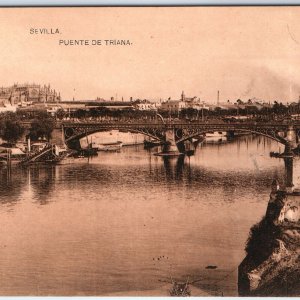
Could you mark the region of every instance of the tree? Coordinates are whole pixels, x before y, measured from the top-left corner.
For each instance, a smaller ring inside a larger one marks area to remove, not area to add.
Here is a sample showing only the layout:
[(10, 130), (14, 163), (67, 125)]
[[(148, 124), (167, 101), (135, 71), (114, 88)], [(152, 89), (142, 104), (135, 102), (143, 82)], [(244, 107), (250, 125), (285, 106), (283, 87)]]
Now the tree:
[(83, 109), (80, 109), (76, 110), (74, 114), (76, 118), (81, 119), (81, 118), (85, 118), (87, 115), (87, 111)]
[(23, 128), (18, 120), (8, 119), (4, 121), (4, 125), (3, 132), (1, 137), (8, 142), (14, 144), (20, 139), (24, 132), (24, 128)]
[(92, 108), (90, 111), (90, 116), (93, 118), (97, 118), (99, 115), (99, 110), (96, 108)]
[(65, 113), (64, 109), (61, 108), (57, 110), (56, 114), (56, 118), (59, 118), (57, 119), (62, 120), (66, 115), (66, 111)]
[(24, 132), (24, 129), (21, 124), (19, 116), (15, 113), (11, 112), (6, 112), (8, 113), (2, 113), (0, 116), (0, 127), (1, 129), (0, 134), (1, 138), (8, 142), (13, 144), (17, 142), (18, 139), (20, 139)]
[(40, 112), (31, 124), (30, 132), (29, 135), (32, 140), (37, 140), (40, 138), (45, 138), (49, 141), (50, 138), (55, 125), (55, 123), (54, 119), (45, 112)]
[(286, 106), (281, 103), (279, 103), (276, 101), (274, 101), (274, 104), (272, 109), (275, 114), (280, 114), (278, 115), (286, 114), (288, 109), (287, 108)]

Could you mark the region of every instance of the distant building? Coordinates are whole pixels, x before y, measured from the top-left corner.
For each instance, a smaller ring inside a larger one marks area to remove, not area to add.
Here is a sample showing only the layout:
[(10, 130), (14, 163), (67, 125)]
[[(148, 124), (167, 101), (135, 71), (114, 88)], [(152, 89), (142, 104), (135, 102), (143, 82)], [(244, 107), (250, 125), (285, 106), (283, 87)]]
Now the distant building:
[(169, 99), (166, 101), (161, 103), (161, 110), (163, 110), (171, 112), (178, 112), (182, 110), (183, 109), (190, 108), (199, 110), (204, 109), (209, 109), (202, 100), (202, 103), (200, 99), (201, 98), (195, 97), (197, 96), (191, 97), (186, 97), (184, 92), (183, 90), (181, 96), (179, 100), (173, 100)]
[(160, 109), (165, 111), (174, 112), (178, 112), (187, 107), (186, 102), (185, 102), (181, 100), (172, 100), (170, 99), (165, 102), (162, 102), (161, 105)]
[(155, 104), (149, 101), (149, 100), (143, 99), (145, 100), (137, 100), (132, 103), (132, 105), (135, 109), (143, 111), (150, 110), (155, 110), (157, 109)]
[(33, 103), (58, 102), (61, 100), (60, 93), (56, 92), (56, 90), (50, 88), (50, 85), (46, 86), (46, 85), (42, 86), (37, 84), (15, 84), (10, 87), (0, 87), (0, 104), (6, 105), (17, 106), (25, 106), (29, 105)]
[(105, 102), (106, 100), (104, 98), (98, 97), (93, 101), (101, 102)]
[(214, 109), (231, 110), (237, 110), (239, 107), (235, 104), (230, 102), (230, 100), (227, 100), (227, 102), (218, 102), (215, 106), (214, 104)]
[(182, 91), (181, 97), (181, 101), (186, 103), (185, 106), (185, 108), (189, 108), (198, 109), (198, 110), (203, 108), (199, 106), (203, 106), (203, 102), (201, 105), (200, 99), (195, 96), (193, 97), (186, 97), (184, 91)]
[(160, 109), (164, 111), (168, 111), (171, 113), (178, 112), (186, 108), (191, 107), (191, 103), (193, 102), (194, 98), (186, 98), (184, 92), (185, 91), (182, 91), (181, 98), (178, 100), (171, 100), (170, 98), (166, 101), (162, 102), (160, 106)]

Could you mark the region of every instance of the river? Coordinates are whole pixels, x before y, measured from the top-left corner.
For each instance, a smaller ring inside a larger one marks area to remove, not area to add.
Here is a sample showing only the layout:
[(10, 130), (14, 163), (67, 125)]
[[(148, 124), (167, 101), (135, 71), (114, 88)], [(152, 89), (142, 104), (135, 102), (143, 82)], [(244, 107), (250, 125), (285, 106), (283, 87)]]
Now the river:
[[(96, 158), (75, 160), (73, 164), (53, 166), (33, 166), (23, 169), (13, 166), (11, 170), (0, 169), (1, 182), (0, 197), (0, 295), (112, 295), (116, 294), (125, 295), (133, 291), (140, 295), (146, 291), (159, 290), (171, 279), (197, 281), (192, 286), (192, 296), (194, 288), (211, 295), (237, 296), (237, 267), (244, 257), (244, 249), (250, 227), (261, 220), (266, 210), (272, 181), (275, 177), (284, 182), (284, 160), (269, 157), (269, 151), (283, 150), (283, 146), (271, 140), (252, 136), (244, 136), (234, 141), (217, 144), (203, 144), (198, 148), (194, 157), (185, 157), (183, 161), (175, 159), (165, 160), (144, 149), (143, 146), (123, 147), (120, 153), (100, 153)], [(208, 270), (206, 266), (217, 266)]]

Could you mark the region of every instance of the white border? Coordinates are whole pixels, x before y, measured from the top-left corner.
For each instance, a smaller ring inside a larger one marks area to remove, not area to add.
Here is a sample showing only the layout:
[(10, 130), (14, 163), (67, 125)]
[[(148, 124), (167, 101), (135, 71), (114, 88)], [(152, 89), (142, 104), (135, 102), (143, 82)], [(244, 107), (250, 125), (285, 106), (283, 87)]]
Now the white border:
[(139, 0), (82, 0), (48, 0), (44, 1), (38, 0), (0, 0), (0, 6), (179, 6), (202, 5), (210, 6), (213, 5), (237, 5), (241, 6), (252, 5), (300, 5), (300, 0), (235, 0)]
[[(0, 0), (0, 7), (12, 7), (16, 6), (27, 7), (37, 6), (41, 7), (56, 6), (131, 6), (205, 6), (228, 6), (232, 5), (243, 6), (256, 5), (260, 6), (267, 5), (278, 5), (282, 6), (295, 5), (300, 5), (300, 0), (232, 0), (140, 0), (142, 1), (134, 0), (59, 0), (48, 0), (44, 1), (38, 0)], [(42, 297), (38, 296), (30, 297), (18, 297), (11, 296), (7, 297), (0, 297), (1, 300), (71, 300), (91, 300), (91, 298), (99, 299), (118, 300), (132, 300), (145, 299), (146, 297), (104, 297), (98, 296), (76, 297)], [(261, 298), (259, 297), (221, 297), (227, 299), (234, 300), (242, 298), (244, 300), (252, 299), (256, 300)], [(192, 297), (192, 299), (215, 300), (220, 297)], [(283, 299), (292, 300), (288, 297), (268, 297), (267, 300), (276, 300)], [(165, 300), (167, 297), (147, 297), (151, 300)], [(172, 297), (172, 299), (183, 299), (178, 297)], [(300, 297), (293, 297), (293, 299), (300, 299)]]

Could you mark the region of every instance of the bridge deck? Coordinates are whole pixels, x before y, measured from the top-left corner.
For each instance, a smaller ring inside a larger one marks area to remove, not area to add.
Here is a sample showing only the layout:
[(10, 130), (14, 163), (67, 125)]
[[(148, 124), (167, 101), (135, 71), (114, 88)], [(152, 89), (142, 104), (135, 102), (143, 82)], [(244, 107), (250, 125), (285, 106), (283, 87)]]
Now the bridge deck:
[(213, 122), (215, 123), (193, 122), (169, 122), (165, 123), (153, 122), (117, 122), (102, 122), (88, 121), (86, 122), (62, 122), (57, 124), (57, 126), (72, 127), (82, 127), (101, 126), (110, 128), (113, 127), (122, 127), (126, 128), (133, 127), (138, 127), (145, 126), (143, 127), (162, 128), (170, 128), (205, 128), (209, 127), (213, 128), (217, 127), (222, 128), (257, 128), (282, 129), (287, 129), (292, 125), (294, 129), (300, 129), (300, 122), (296, 122), (291, 124), (286, 124), (278, 122), (266, 123), (255, 122), (239, 123), (221, 123)]

